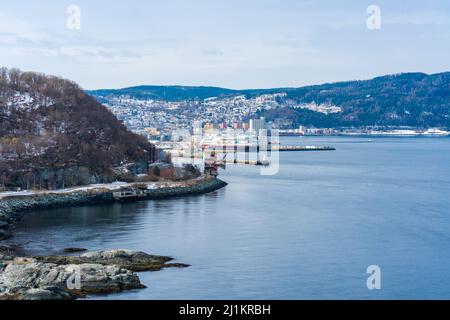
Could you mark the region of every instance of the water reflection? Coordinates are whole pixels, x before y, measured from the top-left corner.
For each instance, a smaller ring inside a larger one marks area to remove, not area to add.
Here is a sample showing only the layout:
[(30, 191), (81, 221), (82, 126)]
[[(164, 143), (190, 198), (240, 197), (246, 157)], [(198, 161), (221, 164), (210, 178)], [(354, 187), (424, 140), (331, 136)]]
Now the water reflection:
[(82, 247), (90, 250), (110, 248), (108, 244), (113, 238), (119, 245), (122, 240), (133, 238), (146, 228), (150, 220), (165, 219), (161, 216), (175, 216), (180, 214), (189, 215), (192, 211), (192, 207), (200, 207), (203, 201), (213, 201), (219, 197), (219, 192), (214, 192), (203, 197), (186, 197), (169, 200), (145, 201), (123, 204), (113, 204), (44, 210), (39, 210), (27, 214), (24, 220), (17, 225), (14, 232), (15, 236), (7, 242), (19, 245), (29, 254), (60, 254), (65, 247)]
[[(450, 227), (448, 211), (450, 204), (450, 139), (379, 138), (370, 143), (345, 143), (353, 138), (289, 139), (289, 144), (303, 143), (309, 145), (339, 142), (336, 153), (282, 153), (280, 171), (276, 176), (260, 176), (258, 167), (228, 166), (222, 177), (230, 184), (227, 188), (202, 196), (114, 205), (41, 211), (28, 214), (24, 222), (18, 225), (15, 240), (24, 245), (27, 250), (40, 253), (57, 252), (67, 247), (83, 247), (91, 250), (123, 248), (176, 257), (178, 261), (193, 265), (187, 269), (140, 274), (141, 279), (149, 289), (113, 295), (115, 299), (265, 299), (428, 298), (450, 298), (450, 259), (448, 231)], [(381, 265), (383, 272), (383, 291), (375, 293), (366, 290), (366, 268), (373, 264)]]

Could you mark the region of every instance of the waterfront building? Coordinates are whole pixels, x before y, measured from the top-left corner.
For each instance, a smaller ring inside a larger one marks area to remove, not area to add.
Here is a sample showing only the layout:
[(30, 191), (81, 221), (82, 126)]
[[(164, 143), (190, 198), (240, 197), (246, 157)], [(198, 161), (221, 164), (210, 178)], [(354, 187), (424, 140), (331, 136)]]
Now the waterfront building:
[(250, 126), (250, 130), (254, 131), (257, 133), (259, 133), (260, 130), (263, 130), (267, 128), (267, 125), (264, 118), (259, 118), (261, 119), (251, 119), (249, 125)]
[(210, 133), (214, 132), (215, 129), (214, 124), (208, 123), (207, 122), (204, 126), (204, 132), (206, 133)]
[(150, 135), (153, 136), (158, 136), (159, 134), (159, 132), (157, 128), (145, 128), (144, 131)]
[(298, 130), (299, 134), (304, 135), (306, 131), (305, 132), (305, 127), (304, 126), (300, 126)]
[(188, 140), (191, 136), (188, 130), (184, 129), (178, 129), (173, 131), (171, 137), (173, 142), (180, 142)]
[(193, 126), (193, 131), (194, 135), (199, 135), (203, 134), (203, 122), (201, 121), (194, 121)]

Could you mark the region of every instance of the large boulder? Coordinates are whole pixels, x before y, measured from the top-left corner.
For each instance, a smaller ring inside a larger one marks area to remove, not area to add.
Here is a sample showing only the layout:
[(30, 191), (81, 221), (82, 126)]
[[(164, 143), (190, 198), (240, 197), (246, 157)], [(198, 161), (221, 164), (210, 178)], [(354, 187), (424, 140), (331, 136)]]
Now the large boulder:
[(10, 292), (3, 295), (3, 297), (0, 293), (0, 300), (4, 299), (13, 300), (43, 301), (50, 300), (73, 300), (74, 296), (67, 292), (58, 288), (52, 288), (46, 289), (36, 288), (34, 289), (24, 290), (20, 290), (13, 293)]
[(169, 267), (187, 267), (183, 264), (167, 264), (173, 259), (169, 257), (149, 255), (143, 252), (137, 252), (126, 250), (118, 250), (89, 252), (79, 256), (54, 256), (27, 258), (14, 257), (14, 251), (10, 254), (10, 247), (4, 247), (4, 253), (0, 252), (0, 300), (59, 300), (74, 299), (91, 294), (102, 294), (134, 289), (145, 288), (134, 271), (154, 271)]
[(169, 257), (152, 255), (142, 252), (138, 252), (127, 250), (113, 250), (109, 251), (100, 251), (90, 252), (77, 256), (58, 256), (36, 257), (36, 259), (42, 262), (61, 264), (91, 264), (112, 265), (116, 265), (129, 270), (137, 272), (150, 271), (158, 271), (164, 268), (171, 267), (188, 267), (188, 265), (175, 263), (170, 264), (169, 262), (174, 259)]
[(15, 258), (13, 261), (6, 262), (6, 266), (0, 272), (0, 299), (22, 299), (26, 300), (41, 299), (71, 299), (90, 294), (96, 294), (116, 292), (133, 289), (144, 288), (136, 274), (131, 271), (115, 265), (88, 264), (72, 265), (60, 265), (49, 263), (40, 262), (32, 258)]

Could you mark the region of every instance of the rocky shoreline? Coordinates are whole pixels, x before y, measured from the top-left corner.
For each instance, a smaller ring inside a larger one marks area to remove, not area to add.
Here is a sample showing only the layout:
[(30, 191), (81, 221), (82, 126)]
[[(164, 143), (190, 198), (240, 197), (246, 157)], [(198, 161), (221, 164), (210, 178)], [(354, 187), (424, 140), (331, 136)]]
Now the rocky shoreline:
[[(170, 263), (173, 259), (169, 257), (151, 255), (141, 252), (122, 250), (88, 252), (80, 255), (27, 257), (15, 248), (1, 244), (1, 240), (12, 237), (12, 226), (23, 218), (27, 211), (43, 209), (112, 203), (117, 200), (114, 195), (118, 192), (134, 190), (141, 190), (144, 187), (142, 183), (122, 185), (114, 188), (100, 187), (81, 188), (77, 190), (12, 194), (0, 194), (0, 300), (73, 300), (95, 294), (103, 294), (119, 292), (126, 290), (145, 288), (135, 272), (158, 271), (164, 268), (183, 268), (189, 265), (177, 263)], [(224, 187), (228, 184), (214, 177), (203, 177), (182, 182), (169, 182), (146, 185), (145, 196), (135, 200), (143, 200), (164, 199), (209, 193)], [(81, 248), (68, 248), (63, 251), (69, 254), (86, 251)]]
[[(114, 193), (123, 190), (142, 188), (143, 184), (128, 184), (115, 189), (101, 188), (94, 188), (62, 193), (58, 191), (32, 194), (16, 195), (8, 195), (0, 198), (0, 241), (8, 238), (12, 236), (11, 227), (14, 223), (21, 220), (27, 211), (45, 209), (86, 205), (94, 205), (115, 202)], [(201, 177), (203, 178), (182, 182), (167, 182), (159, 184), (155, 188), (155, 184), (147, 184), (148, 188), (145, 193), (145, 197), (141, 197), (139, 200), (148, 200), (167, 199), (184, 196), (196, 195), (208, 193), (225, 187), (227, 183), (219, 179), (211, 177)]]
[(171, 267), (183, 268), (189, 266), (184, 264), (174, 264), (168, 263), (173, 259), (169, 257), (149, 255), (145, 253), (125, 250), (105, 251), (89, 252), (79, 256), (16, 257), (0, 254), (0, 300), (73, 300), (86, 297), (90, 295), (114, 293), (128, 290), (145, 288), (135, 272), (156, 271)]

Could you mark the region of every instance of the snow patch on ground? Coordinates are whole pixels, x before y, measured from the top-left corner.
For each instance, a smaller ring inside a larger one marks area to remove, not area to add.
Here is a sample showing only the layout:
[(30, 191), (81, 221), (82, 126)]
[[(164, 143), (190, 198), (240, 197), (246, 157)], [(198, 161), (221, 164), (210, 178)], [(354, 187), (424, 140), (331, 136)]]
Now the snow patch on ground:
[(7, 197), (28, 196), (47, 194), (68, 194), (72, 193), (94, 191), (94, 190), (105, 189), (111, 191), (116, 191), (122, 189), (120, 188), (132, 187), (137, 185), (141, 186), (145, 186), (149, 190), (155, 190), (165, 188), (171, 188), (184, 187), (204, 179), (204, 176), (198, 178), (187, 181), (177, 182), (161, 182), (139, 183), (135, 183), (117, 182), (106, 184), (94, 184), (86, 186), (63, 189), (50, 191), (36, 191), (26, 190), (22, 191), (0, 192), (0, 199)]
[(37, 109), (41, 107), (49, 107), (55, 104), (55, 102), (53, 99), (43, 96), (35, 96), (31, 95), (27, 92), (23, 92), (15, 91), (14, 94), (4, 97), (6, 101), (5, 105), (9, 108), (14, 108), (26, 110), (33, 110)]
[(305, 109), (321, 113), (328, 115), (329, 114), (341, 113), (342, 112), (342, 108), (329, 103), (319, 104), (312, 102), (313, 103), (303, 104), (295, 107), (295, 108), (300, 109)]

